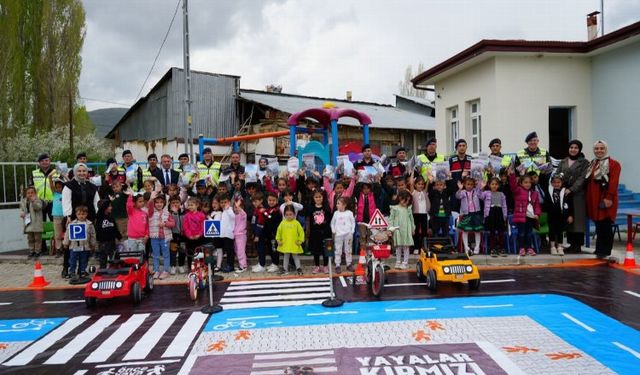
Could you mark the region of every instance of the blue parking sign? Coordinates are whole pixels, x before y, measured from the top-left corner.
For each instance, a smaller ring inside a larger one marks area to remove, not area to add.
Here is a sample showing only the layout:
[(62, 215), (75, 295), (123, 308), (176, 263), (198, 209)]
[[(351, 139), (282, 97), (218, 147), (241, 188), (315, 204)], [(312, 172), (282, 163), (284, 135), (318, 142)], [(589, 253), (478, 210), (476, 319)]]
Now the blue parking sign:
[(220, 237), (220, 230), (221, 226), (219, 220), (205, 220), (204, 225), (204, 237), (209, 238), (215, 238)]
[(69, 239), (72, 241), (82, 241), (87, 239), (86, 226), (86, 224), (82, 223), (78, 224), (70, 224), (69, 227)]

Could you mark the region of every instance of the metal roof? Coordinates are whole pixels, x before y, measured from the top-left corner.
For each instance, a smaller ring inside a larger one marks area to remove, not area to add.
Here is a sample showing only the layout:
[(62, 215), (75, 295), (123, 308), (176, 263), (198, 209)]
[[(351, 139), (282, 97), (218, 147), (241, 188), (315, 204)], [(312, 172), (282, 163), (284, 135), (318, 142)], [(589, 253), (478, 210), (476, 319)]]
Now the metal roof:
[(412, 102), (418, 104), (434, 109), (435, 109), (435, 106), (433, 102), (428, 99), (414, 96), (409, 96), (397, 94), (395, 94), (395, 96)]
[[(400, 109), (390, 105), (381, 104), (357, 101), (349, 101), (331, 98), (310, 97), (297, 95), (278, 93), (270, 93), (265, 91), (241, 89), (239, 99), (245, 100), (261, 104), (289, 114), (297, 113), (310, 108), (318, 108), (328, 101), (332, 102), (339, 108), (348, 108), (365, 113), (371, 117), (372, 121), (371, 128), (379, 128), (413, 130), (435, 130), (435, 118), (426, 115)], [(351, 118), (345, 117), (340, 119), (339, 123), (342, 125), (355, 126), (360, 126), (359, 122)]]

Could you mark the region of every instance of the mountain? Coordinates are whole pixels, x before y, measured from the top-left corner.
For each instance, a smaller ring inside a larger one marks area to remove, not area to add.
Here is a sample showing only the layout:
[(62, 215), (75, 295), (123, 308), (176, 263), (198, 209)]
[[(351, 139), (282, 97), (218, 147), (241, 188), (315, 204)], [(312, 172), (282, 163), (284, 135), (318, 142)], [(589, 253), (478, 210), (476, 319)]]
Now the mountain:
[(96, 130), (96, 135), (101, 138), (106, 136), (109, 132), (128, 110), (128, 108), (117, 108), (107, 108), (99, 109), (88, 112), (90, 118), (95, 126)]

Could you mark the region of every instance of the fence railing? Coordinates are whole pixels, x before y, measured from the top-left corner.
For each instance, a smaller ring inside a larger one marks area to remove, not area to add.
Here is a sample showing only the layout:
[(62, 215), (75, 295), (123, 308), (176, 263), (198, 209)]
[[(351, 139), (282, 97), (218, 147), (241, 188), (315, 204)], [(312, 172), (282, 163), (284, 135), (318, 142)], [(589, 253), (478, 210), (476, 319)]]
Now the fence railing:
[(1, 190), (0, 195), (0, 207), (11, 206), (15, 206), (20, 202), (22, 191), (28, 184), (32, 171), (36, 168), (38, 164), (34, 162), (0, 162), (0, 186)]

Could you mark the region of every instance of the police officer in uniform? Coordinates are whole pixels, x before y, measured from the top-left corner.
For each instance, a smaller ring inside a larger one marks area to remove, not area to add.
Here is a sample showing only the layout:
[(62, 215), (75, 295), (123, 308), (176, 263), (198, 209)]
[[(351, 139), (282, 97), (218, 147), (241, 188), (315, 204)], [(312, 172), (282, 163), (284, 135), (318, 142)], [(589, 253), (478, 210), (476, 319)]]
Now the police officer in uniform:
[(150, 154), (149, 154), (147, 159), (148, 163), (147, 168), (142, 171), (143, 181), (145, 181), (156, 175), (160, 170), (158, 167), (158, 162), (157, 155), (154, 153)]
[(204, 148), (202, 156), (203, 157), (203, 161), (197, 165), (199, 175), (198, 179), (205, 179), (205, 177), (209, 175), (212, 179), (215, 184), (217, 184), (220, 173), (221, 168), (221, 164), (218, 162), (214, 162), (212, 153), (211, 149), (208, 147)]
[(48, 154), (44, 153), (38, 156), (37, 160), (39, 165), (36, 169), (32, 171), (31, 183), (35, 188), (39, 199), (43, 200), (46, 204), (43, 210), (43, 220), (46, 221), (48, 217), (51, 222), (52, 218), (52, 209), (53, 193), (49, 181), (50, 176), (54, 179), (60, 176), (53, 165), (52, 165)]
[(534, 166), (537, 165), (541, 165), (550, 162), (550, 156), (547, 150), (542, 148), (538, 147), (539, 141), (537, 133), (535, 131), (530, 133), (526, 136), (525, 141), (527, 143), (527, 147), (519, 151), (518, 151), (516, 159), (516, 167), (522, 164), (526, 164), (530, 161), (534, 163), (524, 172), (526, 173), (534, 171), (539, 175), (540, 173), (539, 169)]
[[(132, 154), (130, 150), (125, 150), (122, 152), (123, 164), (118, 167), (118, 173), (122, 175), (126, 175), (126, 171), (128, 167), (132, 165), (135, 161)], [(137, 176), (136, 181), (132, 182), (130, 187), (135, 191), (138, 191), (143, 185), (143, 174), (142, 169), (138, 166), (137, 172)]]
[(446, 161), (445, 156), (441, 154), (437, 154), (437, 139), (432, 137), (427, 140), (425, 149), (425, 153), (421, 154), (416, 158), (421, 161), (422, 165), (420, 173), (426, 182), (428, 179), (428, 174), (432, 167), (432, 163), (441, 163)]
[[(502, 158), (501, 167), (504, 168), (508, 168), (511, 163), (512, 159), (511, 157), (507, 155), (503, 155), (501, 152), (501, 141), (499, 138), (495, 138), (490, 141), (489, 146), (491, 152), (491, 156), (496, 156)], [(496, 175), (500, 172), (498, 171), (494, 171), (494, 174)]]

